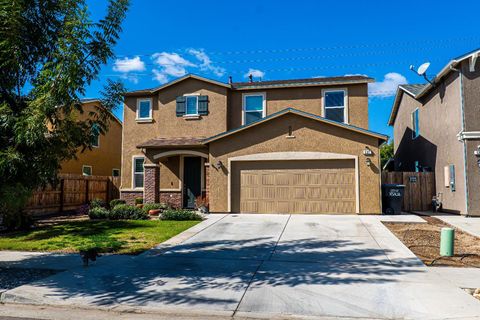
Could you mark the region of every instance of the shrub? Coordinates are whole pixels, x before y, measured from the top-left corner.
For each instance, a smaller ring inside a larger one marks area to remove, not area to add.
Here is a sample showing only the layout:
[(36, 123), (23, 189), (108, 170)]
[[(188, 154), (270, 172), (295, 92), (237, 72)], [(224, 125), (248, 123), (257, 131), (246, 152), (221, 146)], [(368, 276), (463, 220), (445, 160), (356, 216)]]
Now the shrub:
[(144, 220), (148, 219), (148, 214), (140, 208), (137, 207), (124, 204), (119, 204), (112, 209), (108, 217), (111, 220)]
[(135, 199), (135, 205), (142, 204), (143, 204), (143, 199), (142, 197), (138, 197), (136, 198)]
[(31, 194), (30, 190), (20, 184), (15, 184), (11, 185), (5, 185), (0, 188), (0, 230), (6, 230), (10, 231), (17, 230), (27, 230), (32, 226), (34, 222), (31, 216), (24, 212), (23, 213), (23, 208), (27, 202)]
[(161, 215), (161, 220), (174, 220), (178, 221), (189, 220), (202, 220), (201, 216), (195, 212), (191, 210), (176, 209), (168, 209), (164, 211), (163, 211)]
[(104, 200), (96, 198), (97, 199), (92, 199), (90, 202), (90, 208), (94, 208), (101, 207), (105, 208), (106, 206), (106, 202)]
[(88, 214), (90, 219), (106, 219), (109, 217), (109, 213), (110, 213), (106, 208), (102, 207), (94, 207), (90, 209)]
[(126, 204), (126, 201), (122, 199), (115, 199), (111, 200), (109, 204), (111, 209), (112, 209), (118, 205), (121, 204)]
[(147, 213), (151, 210), (153, 210), (162, 209), (162, 210), (167, 208), (167, 205), (163, 203), (153, 203), (151, 204), (144, 204), (142, 209)]

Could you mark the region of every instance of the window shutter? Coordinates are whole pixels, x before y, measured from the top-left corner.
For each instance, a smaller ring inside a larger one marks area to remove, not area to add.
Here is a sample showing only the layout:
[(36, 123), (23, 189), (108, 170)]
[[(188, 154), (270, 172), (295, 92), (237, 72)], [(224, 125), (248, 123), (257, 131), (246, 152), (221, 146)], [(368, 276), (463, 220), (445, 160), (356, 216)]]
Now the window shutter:
[(208, 115), (208, 96), (199, 96), (198, 99), (198, 114), (201, 115)]
[(180, 96), (176, 98), (176, 116), (179, 117), (185, 115), (186, 109), (186, 97), (182, 96)]

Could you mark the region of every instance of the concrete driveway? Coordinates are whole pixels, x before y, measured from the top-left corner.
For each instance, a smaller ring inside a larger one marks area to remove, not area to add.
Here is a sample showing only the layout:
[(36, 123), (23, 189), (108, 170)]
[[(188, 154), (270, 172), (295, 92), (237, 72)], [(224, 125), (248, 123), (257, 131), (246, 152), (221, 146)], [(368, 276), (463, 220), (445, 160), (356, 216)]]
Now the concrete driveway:
[[(376, 319), (476, 319), (480, 312), (480, 302), (437, 273), (429, 270), (395, 237), (381, 223), (382, 219), (423, 222), (416, 216), (381, 217), (377, 216), (281, 215), (212, 215), (209, 219), (170, 242), (176, 244), (169, 247), (165, 245), (136, 257), (114, 256), (102, 257), (97, 264), (89, 268), (71, 267), (66, 271), (42, 280), (6, 292), (1, 296), (4, 302), (12, 302), (84, 306), (101, 306), (119, 310), (137, 308), (177, 313), (181, 312), (243, 317), (261, 317), (270, 318), (278, 316), (346, 317)], [(35, 265), (34, 259), (26, 259), (25, 264)]]

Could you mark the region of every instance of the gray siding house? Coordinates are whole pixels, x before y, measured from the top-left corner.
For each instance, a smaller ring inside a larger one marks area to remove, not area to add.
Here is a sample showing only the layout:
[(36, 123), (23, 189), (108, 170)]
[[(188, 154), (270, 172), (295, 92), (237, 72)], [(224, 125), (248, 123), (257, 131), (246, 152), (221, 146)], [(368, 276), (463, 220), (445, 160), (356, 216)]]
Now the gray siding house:
[(436, 179), (436, 192), (442, 204), (442, 211), (456, 213), (468, 216), (480, 216), (480, 58), (480, 48), (452, 60), (441, 70), (431, 83), (407, 85), (402, 85), (398, 87), (394, 103), (389, 120), (389, 125), (394, 127), (394, 163), (395, 171), (434, 171)]

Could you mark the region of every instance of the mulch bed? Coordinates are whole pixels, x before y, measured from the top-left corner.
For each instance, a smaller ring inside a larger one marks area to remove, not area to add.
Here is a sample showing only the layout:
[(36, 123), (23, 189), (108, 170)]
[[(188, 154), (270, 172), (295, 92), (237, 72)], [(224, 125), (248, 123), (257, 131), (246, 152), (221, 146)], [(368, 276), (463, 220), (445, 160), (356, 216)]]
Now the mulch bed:
[(61, 271), (48, 269), (16, 268), (0, 267), (0, 290), (8, 290), (45, 278), (60, 272)]
[(466, 267), (480, 267), (480, 238), (474, 236), (455, 228), (454, 257), (441, 257), (439, 253), (440, 247), (440, 232), (442, 227), (453, 227), (434, 217), (421, 217), (428, 223), (410, 223), (388, 222), (383, 222), (386, 227), (392, 232), (419, 258), (428, 266)]

